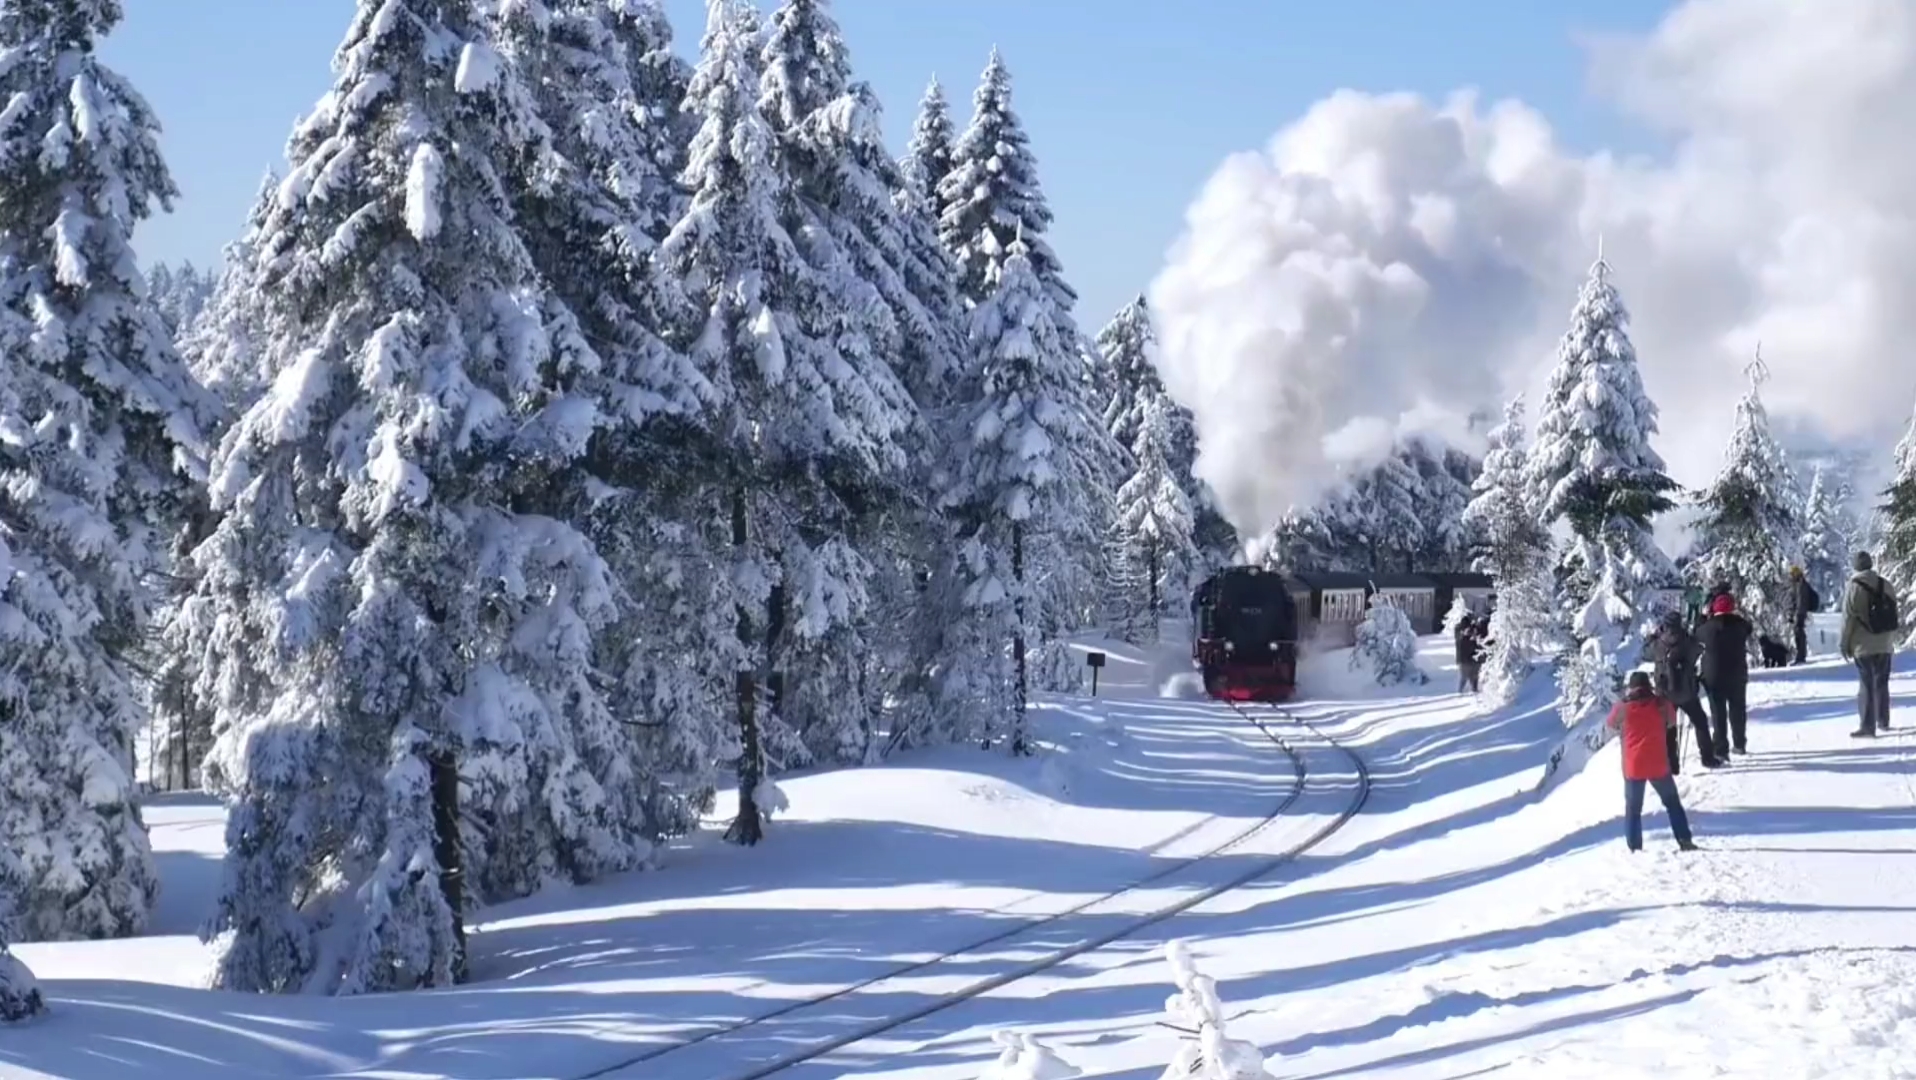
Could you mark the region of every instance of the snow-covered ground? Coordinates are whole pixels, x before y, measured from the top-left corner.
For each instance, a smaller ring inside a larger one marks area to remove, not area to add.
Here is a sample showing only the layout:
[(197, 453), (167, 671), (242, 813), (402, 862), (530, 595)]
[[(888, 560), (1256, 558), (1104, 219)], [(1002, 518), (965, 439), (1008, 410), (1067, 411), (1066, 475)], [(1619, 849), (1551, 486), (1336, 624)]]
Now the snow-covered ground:
[[(1916, 707), (1916, 663), (1898, 664), (1896, 732), (1874, 743), (1851, 740), (1853, 680), (1838, 660), (1758, 675), (1752, 687), (1751, 755), (1726, 771), (1681, 780), (1704, 851), (1679, 857), (1656, 811), (1641, 856), (1623, 850), (1615, 748), (1541, 803), (1519, 796), (1561, 732), (1541, 673), (1517, 707), (1487, 716), (1457, 695), (1441, 641), (1423, 654), (1432, 682), (1409, 693), (1355, 687), (1338, 653), (1308, 663), (1300, 714), (1359, 753), (1373, 779), (1365, 811), (1320, 845), (1266, 877), (1059, 966), (777, 1075), (802, 1080), (848, 1076), (964, 1080), (987, 1075), (1004, 1028), (1034, 1034), (1090, 1075), (1156, 1080), (1184, 1037), (1160, 1023), (1172, 980), (1163, 946), (1178, 937), (1221, 988), (1234, 1037), (1258, 1044), (1280, 1077), (1916, 1077)], [(1297, 789), (1296, 759), (1322, 784), (1325, 748), (1297, 726), (1275, 725), (1290, 754), (1218, 704), (1156, 697), (1178, 658), (1112, 647), (1103, 698), (1055, 702), (1040, 719), (1048, 753), (1018, 763), (963, 747), (911, 754), (884, 768), (787, 778), (792, 807), (759, 850), (739, 851), (702, 836), (671, 851), (668, 868), (487, 910), (472, 936), (474, 983), (453, 991), (343, 1000), (258, 998), (192, 990), (205, 958), (192, 932), (218, 879), (219, 809), (186, 796), (158, 799), (148, 811), (167, 884), (155, 936), (137, 941), (20, 946), (55, 1000), (48, 1019), (0, 1033), (0, 1077), (581, 1077), (759, 1015), (792, 1009), (779, 1021), (636, 1064), (616, 1075), (721, 1080), (871, 1020), (897, 1016), (1261, 864), (1330, 819), (1341, 796), (1297, 798), (1276, 825), (1205, 864), (1180, 865), (1248, 829)], [(1000, 941), (808, 1011), (792, 1004), (994, 938)], [(1024, 921), (1089, 905), (1034, 935), (1010, 936)], [(1147, 877), (1148, 889), (1095, 905), (1100, 895)]]

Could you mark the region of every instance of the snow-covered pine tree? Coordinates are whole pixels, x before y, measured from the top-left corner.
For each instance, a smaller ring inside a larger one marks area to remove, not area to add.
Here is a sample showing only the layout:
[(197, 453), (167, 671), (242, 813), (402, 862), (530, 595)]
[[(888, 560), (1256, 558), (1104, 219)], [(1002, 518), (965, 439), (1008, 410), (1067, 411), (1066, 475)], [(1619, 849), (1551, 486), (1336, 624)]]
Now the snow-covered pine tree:
[(623, 422), (635, 426), (660, 413), (687, 414), (699, 408), (697, 371), (661, 338), (675, 322), (685, 319), (684, 300), (673, 283), (654, 271), (651, 255), (684, 208), (673, 175), (681, 167), (686, 148), (674, 144), (665, 118), (677, 114), (681, 99), (641, 97), (674, 90), (669, 74), (636, 86), (632, 76), (660, 51), (670, 49), (669, 29), (655, 0), (632, 0), (611, 6), (603, 0), (528, 0), (496, 9), (490, 31), (506, 60), (529, 91), (550, 138), (530, 141), (527, 160), (515, 161), (514, 207), (533, 266), (577, 319), (605, 365), (602, 383), (619, 391), (611, 402)]
[(673, 221), (685, 210), (686, 193), (675, 181), (687, 160), (691, 140), (697, 129), (696, 117), (683, 107), (692, 72), (691, 64), (674, 49), (675, 36), (662, 0), (587, 0), (609, 27), (626, 64), (626, 81), (634, 102), (642, 109), (638, 119), (648, 158), (662, 167), (672, 165), (663, 175), (672, 180)]
[(1550, 532), (1539, 521), (1526, 479), (1524, 401), (1520, 395), (1506, 404), (1503, 422), (1488, 433), (1488, 448), (1473, 488), (1474, 496), (1463, 516), (1464, 533), (1474, 538), (1473, 569), (1491, 576), (1497, 597), (1491, 616), (1482, 685), (1485, 696), (1495, 705), (1513, 701), (1537, 656), (1550, 648), (1557, 638), (1555, 608), (1550, 592), (1553, 542)]
[(1802, 524), (1791, 469), (1781, 447), (1772, 436), (1759, 390), (1768, 373), (1759, 354), (1748, 367), (1749, 386), (1735, 408), (1735, 422), (1723, 467), (1711, 485), (1696, 499), (1700, 513), (1693, 527), (1696, 539), (1696, 570), (1707, 583), (1728, 583), (1745, 611), (1759, 628), (1781, 640), (1787, 638), (1787, 569), (1795, 557)]
[(1032, 266), (1057, 310), (1054, 321), (1075, 349), (1077, 330), (1071, 316), (1078, 295), (1063, 279), (1061, 264), (1044, 237), (1054, 218), (1039, 181), (1037, 162), (1020, 118), (1013, 109), (1011, 75), (995, 47), (973, 96), (973, 116), (951, 151), (951, 167), (939, 184), (941, 238), (960, 264), (960, 290), (970, 302), (981, 303), (992, 295), (1002, 275), (1001, 267), (1014, 241), (1023, 243)]
[[(1883, 491), (1874, 518), (1877, 537), (1876, 568), (1897, 590), (1900, 611), (1916, 609), (1916, 419), (1914, 417), (1894, 450), (1892, 478)], [(1872, 550), (1865, 545), (1858, 550)]]
[[(847, 535), (851, 507), (896, 483), (906, 464), (899, 440), (911, 423), (910, 400), (886, 364), (873, 356), (860, 328), (883, 325), (869, 309), (852, 321), (839, 306), (848, 283), (823, 274), (787, 230), (800, 196), (782, 169), (777, 134), (756, 106), (762, 100), (761, 27), (758, 11), (742, 0), (710, 0), (708, 25), (686, 104), (702, 119), (685, 176), (692, 206), (660, 248), (664, 266), (684, 279), (699, 316), (685, 331), (691, 355), (714, 389), (708, 412), (710, 443), (699, 477), (730, 536), (730, 601), (740, 618), (730, 652), (705, 659), (706, 668), (736, 673), (740, 813), (726, 835), (736, 843), (756, 843), (778, 792), (769, 775), (775, 741), (789, 739), (778, 713), (784, 680), (767, 659), (834, 638), (857, 624), (869, 567)], [(795, 690), (814, 702), (832, 694), (869, 702), (862, 686), (819, 682)]]
[(1407, 451), (1401, 448), (1389, 455), (1357, 483), (1356, 490), (1363, 515), (1363, 528), (1373, 572), (1413, 572), (1418, 555), (1429, 543), (1430, 529), (1438, 522), (1427, 522), (1421, 515), (1425, 501), (1423, 480)]
[(234, 418), (262, 392), (265, 377), (260, 370), (255, 338), (260, 332), (261, 312), (270, 302), (257, 287), (256, 243), (282, 179), (271, 169), (263, 176), (241, 236), (224, 247), (221, 266), (210, 296), (195, 318), (181, 330), (179, 350), (198, 381), (225, 403), (224, 419)]
[(1144, 297), (1139, 296), (1121, 308), (1098, 334), (1096, 345), (1111, 375), (1113, 393), (1104, 404), (1103, 417), (1106, 428), (1119, 444), (1128, 448), (1135, 439), (1141, 418), (1144, 398), (1163, 394), (1162, 384), (1153, 363), (1156, 338)]
[(1579, 294), (1550, 376), (1526, 468), (1528, 493), (1544, 527), (1566, 524), (1573, 540), (1557, 566), (1559, 606), (1577, 651), (1561, 672), (1564, 717), (1568, 722), (1608, 707), (1621, 692), (1622, 673), (1632, 665), (1654, 590), (1675, 580), (1675, 570), (1652, 536), (1651, 519), (1671, 508), (1675, 485), (1649, 441), (1657, 430), (1657, 409), (1644, 392), (1634, 347), (1628, 336), (1628, 314), (1600, 254)]
[[(1053, 681), (1046, 674), (1073, 668), (1064, 638), (1071, 628), (1070, 609), (1085, 588), (1072, 580), (1074, 545), (1083, 545), (1083, 522), (1092, 519), (1091, 484), (1080, 448), (1094, 435), (1083, 411), (1072, 407), (1078, 384), (1078, 361), (1069, 337), (1054, 319), (1056, 309), (1021, 244), (1015, 240), (993, 297), (973, 311), (972, 330), (976, 366), (969, 413), (962, 429), (968, 436), (946, 504), (960, 526), (960, 551), (976, 621), (986, 632), (1009, 634), (1013, 682), (1010, 711), (993, 730), (1016, 754), (1029, 752), (1025, 715), (1032, 690)], [(976, 686), (967, 676), (960, 685)]]
[(1840, 602), (1843, 585), (1848, 575), (1847, 540), (1836, 487), (1828, 478), (1825, 467), (1818, 463), (1813, 472), (1802, 515), (1802, 531), (1798, 546), (1806, 579), (1823, 599), (1827, 609)]
[(1171, 457), (1175, 449), (1177, 407), (1161, 389), (1142, 400), (1131, 451), (1137, 468), (1117, 493), (1116, 533), (1121, 546), (1120, 564), (1133, 570), (1131, 581), (1139, 591), (1129, 598), (1136, 617), (1127, 621), (1149, 629), (1150, 641), (1157, 641), (1161, 617), (1169, 605), (1181, 600), (1198, 565), (1198, 554), (1192, 542), (1193, 518), (1190, 503), (1172, 471)]
[[(759, 105), (776, 137), (776, 160), (791, 183), (784, 221), (820, 286), (833, 294), (816, 335), (833, 338), (850, 363), (869, 371), (902, 425), (889, 437), (919, 453), (897, 455), (899, 463), (922, 455), (924, 440), (914, 401), (898, 384), (907, 383), (927, 398), (937, 398), (960, 365), (959, 308), (954, 269), (925, 215), (894, 200), (905, 182), (883, 143), (878, 103), (869, 86), (853, 80), (848, 49), (825, 0), (786, 0), (775, 10), (762, 52), (765, 73)], [(888, 466), (860, 477), (857, 497), (821, 502), (813, 523), (837, 534), (829, 549), (812, 542), (783, 551), (790, 588), (775, 594), (774, 603), (808, 604), (816, 614), (828, 595), (835, 614), (827, 622), (799, 618), (770, 662), (784, 674), (780, 707), (801, 731), (813, 757), (853, 763), (876, 757), (884, 703), (933, 659), (906, 647), (918, 639), (890, 633), (915, 601), (921, 526), (905, 471)]]
[[(545, 510), (574, 504), (590, 476), (578, 466), (611, 408), (592, 388), (602, 366), (568, 309), (536, 272), (503, 187), (518, 165), (551, 154), (532, 94), (471, 9), (429, 0), (361, 0), (335, 60), (335, 83), (289, 143), (290, 172), (275, 193), (256, 244), (260, 288), (274, 295), (258, 345), (269, 388), (226, 433), (209, 488), (221, 522), (194, 558), (218, 631), (206, 680), (217, 689), (216, 742), (205, 772), (230, 803), (226, 881), (206, 933), (218, 941), (217, 982), (232, 989), (350, 993), (453, 983), (463, 966), (464, 864), (485, 890), (520, 891), (549, 875), (585, 879), (645, 857), (644, 822), (625, 815), (621, 748), (594, 743), (613, 726), (590, 646), (618, 603), (604, 563), (574, 524)], [(462, 843), (462, 816), (485, 842)]]
[(1480, 469), (1480, 462), (1458, 449), (1433, 444), (1419, 437), (1407, 441), (1404, 454), (1419, 476), (1420, 482), (1415, 492), (1418, 519), (1423, 525), (1423, 544), (1412, 557), (1411, 568), (1418, 572), (1457, 572), (1469, 565), (1471, 543), (1463, 516), (1472, 496), (1472, 485)]
[(940, 184), (952, 168), (954, 131), (944, 90), (935, 76), (928, 84), (919, 103), (906, 153), (898, 162), (907, 197), (927, 214), (934, 224), (942, 220), (947, 204), (940, 192)]
[(98, 59), (97, 44), (120, 20), (119, 4), (62, 0), (0, 5), (0, 97), (8, 100), (6, 129), (0, 136), (0, 352), (0, 544), (11, 553), (12, 573), (0, 579), (0, 800), (0, 847), (20, 853), (25, 880), (14, 918), (22, 939), (105, 937), (139, 932), (158, 886), (134, 784), (133, 739), (148, 717), (134, 668), (147, 651), (169, 545), (187, 512), (202, 463), (199, 431), (212, 405), (181, 364), (161, 317), (148, 304), (129, 240), (138, 223), (177, 194), (157, 145), (158, 122), (135, 88)]
[(216, 283), (214, 275), (202, 271), (186, 260), (177, 268), (164, 264), (156, 264), (147, 275), (148, 299), (170, 336), (176, 339), (193, 321), (209, 299)]

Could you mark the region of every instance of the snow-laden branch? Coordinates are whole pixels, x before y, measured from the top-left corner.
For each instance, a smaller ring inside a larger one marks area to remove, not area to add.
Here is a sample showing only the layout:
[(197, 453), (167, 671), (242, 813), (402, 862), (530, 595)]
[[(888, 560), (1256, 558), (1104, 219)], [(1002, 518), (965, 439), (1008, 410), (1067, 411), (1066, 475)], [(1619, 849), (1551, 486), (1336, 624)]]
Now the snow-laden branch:
[(1166, 1011), (1173, 1025), (1198, 1032), (1195, 1040), (1185, 1044), (1161, 1075), (1160, 1080), (1275, 1080), (1264, 1064), (1264, 1054), (1255, 1044), (1229, 1037), (1224, 1009), (1214, 979), (1199, 972), (1186, 944), (1180, 940), (1167, 944), (1166, 953), (1178, 991), (1167, 1000)]

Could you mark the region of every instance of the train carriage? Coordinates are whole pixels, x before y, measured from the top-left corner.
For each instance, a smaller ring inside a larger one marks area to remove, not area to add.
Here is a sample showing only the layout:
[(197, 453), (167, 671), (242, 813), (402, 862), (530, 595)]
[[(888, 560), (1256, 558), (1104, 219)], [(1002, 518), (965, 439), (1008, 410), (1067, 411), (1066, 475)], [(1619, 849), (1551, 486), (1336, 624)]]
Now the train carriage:
[(1192, 654), (1207, 693), (1214, 698), (1245, 701), (1287, 701), (1295, 692), (1299, 620), (1289, 581), (1283, 574), (1253, 566), (1233, 566), (1220, 571), (1198, 586), (1192, 597)]

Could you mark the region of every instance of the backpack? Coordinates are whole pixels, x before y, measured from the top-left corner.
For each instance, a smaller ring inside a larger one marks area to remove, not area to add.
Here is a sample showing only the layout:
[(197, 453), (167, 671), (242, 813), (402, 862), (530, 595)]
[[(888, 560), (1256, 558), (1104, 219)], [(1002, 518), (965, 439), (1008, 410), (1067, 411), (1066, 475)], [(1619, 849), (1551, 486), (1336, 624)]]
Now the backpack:
[(1805, 584), (1805, 611), (1809, 613), (1821, 612), (1822, 604), (1820, 595), (1813, 587)]
[(1895, 598), (1887, 587), (1872, 588), (1859, 579), (1857, 583), (1866, 596), (1866, 610), (1863, 622), (1866, 630), (1873, 634), (1887, 634), (1900, 630), (1900, 619)]

